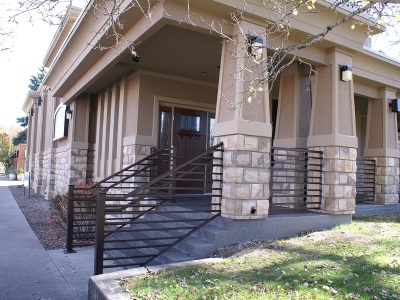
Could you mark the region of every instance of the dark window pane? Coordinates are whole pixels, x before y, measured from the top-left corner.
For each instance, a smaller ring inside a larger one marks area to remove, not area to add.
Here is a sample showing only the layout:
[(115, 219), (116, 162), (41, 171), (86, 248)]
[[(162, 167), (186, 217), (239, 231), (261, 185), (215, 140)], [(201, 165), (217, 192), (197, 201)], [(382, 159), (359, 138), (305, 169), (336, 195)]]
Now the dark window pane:
[(209, 120), (209, 147), (213, 146), (213, 126), (214, 128), (215, 119), (214, 117), (210, 117)]
[(200, 116), (186, 115), (182, 114), (181, 117), (181, 128), (182, 130), (195, 131), (200, 131)]
[(171, 113), (167, 111), (162, 111), (161, 114), (160, 127), (159, 146), (160, 148), (164, 148), (169, 147), (170, 141), (170, 127), (171, 117)]

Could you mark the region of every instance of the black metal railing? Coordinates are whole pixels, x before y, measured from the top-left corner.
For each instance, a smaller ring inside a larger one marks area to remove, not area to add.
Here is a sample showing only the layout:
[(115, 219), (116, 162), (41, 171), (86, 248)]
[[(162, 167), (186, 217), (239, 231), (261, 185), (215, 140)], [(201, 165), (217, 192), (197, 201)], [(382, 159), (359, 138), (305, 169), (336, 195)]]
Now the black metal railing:
[(111, 195), (101, 191), (97, 196), (95, 252), (95, 274), (101, 274), (104, 268), (129, 267), (137, 267), (147, 265), (198, 229), (220, 215), (221, 209), (222, 185), (222, 142), (188, 161), (165, 172), (148, 182), (137, 187), (125, 195)]
[(320, 209), (321, 205), (322, 191), (322, 163), (323, 155), (322, 151), (317, 151), (305, 149), (295, 148), (271, 147), (270, 188), (270, 212), (284, 212), (290, 209)]
[(356, 162), (357, 166), (356, 179), (356, 203), (371, 203), (375, 202), (375, 189), (376, 167), (376, 161), (373, 159), (361, 158), (357, 158)]
[(70, 185), (68, 193), (67, 224), (67, 233), (66, 252), (74, 252), (73, 247), (84, 245), (93, 245), (95, 236), (96, 216), (95, 205), (96, 207), (96, 195), (101, 191), (111, 193), (116, 197), (129, 193), (134, 189), (148, 182), (152, 179), (167, 171), (164, 167), (173, 166), (174, 157), (172, 148), (153, 150), (153, 153), (143, 158), (131, 165), (100, 181), (86, 188)]

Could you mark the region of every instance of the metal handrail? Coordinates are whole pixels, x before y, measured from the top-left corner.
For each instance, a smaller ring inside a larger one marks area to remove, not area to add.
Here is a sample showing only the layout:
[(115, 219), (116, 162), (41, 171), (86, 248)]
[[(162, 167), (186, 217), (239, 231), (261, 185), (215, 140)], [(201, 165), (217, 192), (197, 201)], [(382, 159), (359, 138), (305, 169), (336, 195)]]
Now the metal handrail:
[[(218, 169), (214, 171), (208, 168), (222, 167), (222, 156), (217, 158), (212, 154), (218, 151), (222, 151), (223, 143), (220, 143), (184, 163), (166, 172), (136, 188), (132, 191), (120, 197), (109, 200), (112, 195), (108, 195), (101, 191), (97, 197), (96, 231), (95, 248), (96, 258), (95, 274), (103, 273), (103, 268), (131, 266), (144, 266), (169, 249), (221, 214), (220, 203), (213, 203), (210, 209), (203, 208), (199, 210), (194, 210), (189, 212), (205, 213), (206, 216), (185, 221), (197, 223), (193, 225), (173, 225), (185, 222), (184, 217), (190, 207), (206, 206), (202, 203), (197, 205), (192, 202), (184, 203), (175, 203), (176, 199), (188, 198), (188, 194), (182, 195), (175, 192), (180, 190), (179, 183), (195, 183), (204, 182), (203, 187), (198, 188), (204, 192), (213, 191), (212, 197), (222, 197), (222, 187), (210, 187), (206, 184), (215, 181), (222, 182), (222, 172)], [(111, 238), (115, 238), (113, 234), (155, 232), (161, 229), (165, 232), (172, 230), (174, 237), (170, 238), (171, 242), (156, 246), (141, 245), (150, 241), (154, 241), (155, 237), (145, 237), (141, 239), (135, 237), (129, 238), (125, 237), (121, 239), (128, 243), (140, 241), (139, 245), (122, 245), (110, 248), (105, 246)], [(142, 248), (152, 248), (153, 253), (139, 252), (135, 254), (122, 255), (116, 250), (137, 250)], [(173, 219), (157, 221), (147, 219), (149, 216), (159, 216), (177, 217), (179, 219)], [(204, 174), (203, 180), (188, 181), (186, 177), (194, 174)], [(152, 198), (153, 203), (140, 204), (150, 194), (156, 198)], [(162, 224), (164, 223), (169, 225), (165, 228), (158, 226), (154, 228), (151, 224)], [(170, 211), (158, 212), (163, 207), (172, 209)], [(115, 262), (111, 265), (104, 265), (105, 260)], [(141, 211), (133, 210), (132, 209), (141, 207), (145, 210)], [(109, 204), (109, 202), (117, 199), (118, 203)], [(107, 258), (104, 257), (104, 250), (108, 251)], [(139, 227), (145, 225), (151, 227), (145, 229)], [(219, 181), (212, 176), (220, 176)], [(135, 262), (125, 262), (131, 259)], [(221, 162), (215, 163), (216, 158)], [(132, 226), (139, 226), (136, 230)], [(113, 251), (119, 253), (113, 255)]]
[(365, 203), (371, 203), (375, 202), (375, 191), (376, 161), (371, 158), (357, 158), (356, 161), (357, 166), (356, 179), (356, 204)]
[[(157, 150), (153, 153), (149, 155), (129, 166), (115, 173), (96, 183), (88, 187), (88, 189), (93, 189), (101, 186), (101, 184), (107, 183), (108, 180), (112, 178), (124, 173), (124, 172), (128, 171), (136, 166), (140, 165), (144, 162), (151, 159), (156, 157), (160, 154), (164, 152), (169, 152), (173, 149), (171, 148), (164, 148)], [(136, 175), (131, 175), (125, 177), (111, 187), (107, 187), (107, 189), (111, 188), (119, 184), (123, 183), (128, 179), (135, 176)]]
[[(68, 196), (67, 221), (67, 231), (66, 252), (70, 253), (73, 252), (74, 240), (87, 240), (87, 244), (93, 244), (92, 240), (94, 239), (93, 232), (92, 230), (84, 230), (77, 234), (77, 228), (87, 227), (91, 227), (95, 226), (95, 218), (90, 219), (83, 221), (77, 220), (75, 211), (74, 202), (83, 201), (94, 202), (97, 195), (100, 191), (107, 191), (117, 186), (117, 185), (127, 183), (127, 180), (135, 176), (138, 176), (142, 173), (149, 172), (150, 168), (159, 165), (159, 155), (165, 155), (164, 160), (174, 160), (172, 148), (163, 148), (156, 151), (134, 163), (98, 182), (86, 188), (77, 188), (73, 185), (69, 185)], [(121, 179), (106, 187), (102, 186), (117, 176), (124, 176)], [(138, 170), (134, 170), (135, 167), (143, 165), (147, 161), (148, 163), (142, 168)], [(123, 174), (128, 171), (132, 171), (134, 173), (127, 175)], [(85, 225), (74, 225), (74, 222), (79, 222)], [(149, 175), (143, 175), (141, 176), (149, 177)], [(143, 183), (141, 182), (135, 182), (136, 184)], [(89, 214), (95, 214), (94, 211)], [(89, 224), (91, 219), (92, 225)], [(83, 212), (79, 212), (80, 216)], [(129, 187), (131, 190), (133, 187)]]
[(279, 210), (286, 211), (293, 208), (310, 209), (319, 209), (321, 205), (322, 193), (322, 166), (323, 152), (321, 151), (302, 148), (271, 147), (271, 165), (270, 169), (271, 173), (270, 180), (270, 208), (271, 212)]

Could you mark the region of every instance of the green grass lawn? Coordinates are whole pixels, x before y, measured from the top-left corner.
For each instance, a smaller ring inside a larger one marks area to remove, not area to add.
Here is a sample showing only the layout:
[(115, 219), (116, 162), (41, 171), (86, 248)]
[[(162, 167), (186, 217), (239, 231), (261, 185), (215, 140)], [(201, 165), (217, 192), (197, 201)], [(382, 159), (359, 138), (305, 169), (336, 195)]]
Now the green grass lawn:
[(352, 224), (338, 226), (331, 230), (311, 233), (303, 236), (271, 242), (258, 243), (250, 249), (246, 249), (233, 257), (227, 258), (221, 263), (203, 265), (165, 271), (131, 279), (126, 279), (124, 288), (129, 290), (133, 299), (327, 299), (400, 299), (400, 214), (354, 218)]

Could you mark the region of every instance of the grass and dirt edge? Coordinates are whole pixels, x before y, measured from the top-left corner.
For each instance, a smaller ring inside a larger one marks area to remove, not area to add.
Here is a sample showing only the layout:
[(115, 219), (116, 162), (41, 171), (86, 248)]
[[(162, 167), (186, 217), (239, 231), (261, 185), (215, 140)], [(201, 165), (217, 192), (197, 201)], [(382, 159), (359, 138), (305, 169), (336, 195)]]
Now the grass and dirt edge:
[(283, 240), (249, 243), (239, 252), (219, 263), (152, 272), (138, 277), (122, 280), (122, 285), (130, 294), (132, 299), (332, 299), (400, 299), (400, 214), (379, 215), (360, 217), (354, 217), (351, 224), (337, 226), (331, 230), (310, 233)]

